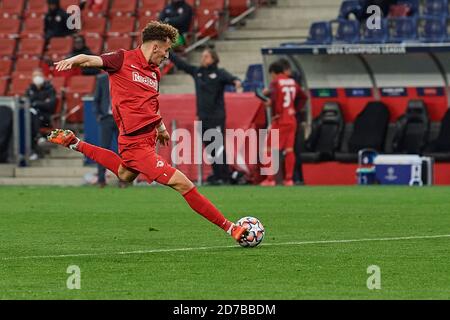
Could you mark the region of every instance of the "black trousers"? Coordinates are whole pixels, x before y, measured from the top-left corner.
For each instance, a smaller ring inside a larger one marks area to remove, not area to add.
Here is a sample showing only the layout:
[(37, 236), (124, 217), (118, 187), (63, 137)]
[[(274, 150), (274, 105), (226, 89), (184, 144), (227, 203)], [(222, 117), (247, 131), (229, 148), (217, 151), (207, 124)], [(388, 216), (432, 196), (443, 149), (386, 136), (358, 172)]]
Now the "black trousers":
[[(113, 137), (117, 139), (119, 132), (116, 124), (112, 116), (103, 117), (99, 122), (100, 130), (100, 147), (107, 149), (111, 149), (113, 141)], [(102, 166), (98, 164), (98, 183), (105, 183), (105, 175), (106, 169)]]
[(304, 182), (303, 172), (302, 168), (301, 155), (302, 149), (304, 145), (304, 133), (303, 128), (301, 124), (302, 120), (301, 117), (297, 117), (297, 126), (296, 137), (295, 141), (294, 150), (296, 157), (296, 161), (294, 169), (293, 180), (296, 182)]
[[(212, 158), (212, 159), (216, 159), (212, 165), (213, 173), (212, 179), (216, 180), (220, 179), (226, 182), (229, 180), (230, 176), (229, 168), (226, 162), (225, 137), (225, 118), (218, 119), (200, 119), (202, 122), (202, 137), (208, 129), (218, 130), (222, 135), (223, 139), (217, 142), (213, 140), (204, 142), (205, 147), (209, 146), (212, 142), (218, 145), (217, 146), (208, 156)], [(222, 160), (217, 162), (217, 159)], [(222, 163), (215, 163), (220, 162)]]

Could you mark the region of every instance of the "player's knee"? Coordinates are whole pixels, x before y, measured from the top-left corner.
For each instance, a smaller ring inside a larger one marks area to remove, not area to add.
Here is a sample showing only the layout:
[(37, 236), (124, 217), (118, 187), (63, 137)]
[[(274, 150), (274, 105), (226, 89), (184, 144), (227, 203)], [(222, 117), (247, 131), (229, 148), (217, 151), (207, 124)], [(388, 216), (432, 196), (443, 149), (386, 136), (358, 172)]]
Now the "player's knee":
[(194, 185), (184, 174), (177, 170), (177, 172), (173, 175), (168, 184), (168, 185), (174, 189), (178, 192), (182, 194), (186, 193), (194, 187)]
[(129, 183), (133, 182), (136, 178), (138, 176), (134, 173), (122, 167), (120, 167), (118, 173), (118, 177), (121, 181)]

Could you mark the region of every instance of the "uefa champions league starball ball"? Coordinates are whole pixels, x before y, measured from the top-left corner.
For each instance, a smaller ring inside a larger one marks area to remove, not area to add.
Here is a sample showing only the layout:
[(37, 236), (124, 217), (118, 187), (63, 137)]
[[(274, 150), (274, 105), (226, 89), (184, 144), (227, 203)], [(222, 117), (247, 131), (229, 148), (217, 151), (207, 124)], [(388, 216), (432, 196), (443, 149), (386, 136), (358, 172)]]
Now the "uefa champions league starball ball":
[(245, 217), (240, 219), (237, 223), (237, 225), (244, 227), (248, 230), (248, 233), (238, 242), (240, 246), (245, 247), (254, 247), (258, 245), (263, 241), (265, 232), (264, 226), (262, 224), (257, 218), (253, 217)]

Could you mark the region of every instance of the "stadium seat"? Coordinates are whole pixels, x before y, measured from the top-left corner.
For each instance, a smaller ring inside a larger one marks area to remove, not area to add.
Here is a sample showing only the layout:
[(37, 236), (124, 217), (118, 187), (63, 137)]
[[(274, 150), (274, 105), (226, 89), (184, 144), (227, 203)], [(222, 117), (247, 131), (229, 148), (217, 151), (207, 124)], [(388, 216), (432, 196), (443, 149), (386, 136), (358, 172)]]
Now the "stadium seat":
[(13, 76), (12, 79), (10, 87), (8, 92), (7, 95), (12, 96), (23, 96), (30, 85), (31, 81), (31, 79), (26, 77), (19, 77)]
[(0, 78), (8, 77), (10, 74), (12, 67), (13, 61), (10, 59), (0, 59)]
[(387, 106), (380, 102), (372, 101), (367, 104), (363, 111), (359, 113), (352, 125), (352, 130), (348, 142), (343, 139), (340, 152), (335, 152), (335, 160), (346, 162), (356, 162), (358, 158), (358, 152), (363, 149), (372, 149), (381, 152), (384, 150), (384, 144), (390, 116)]
[(264, 72), (263, 65), (261, 64), (251, 64), (248, 68), (246, 74), (245, 79), (242, 85), (245, 92), (251, 92), (257, 90), (255, 89), (260, 89), (264, 88)]
[(134, 17), (122, 16), (115, 16), (110, 19), (110, 25), (108, 33), (109, 36), (130, 35), (134, 32), (136, 19)]
[(6, 78), (1, 78), (0, 76), (0, 96), (2, 96), (6, 94), (8, 81)]
[(41, 38), (25, 38), (20, 41), (18, 51), (18, 56), (41, 56), (43, 52), (45, 40)]
[(82, 97), (85, 95), (90, 94), (94, 91), (96, 82), (96, 76), (74, 76), (69, 79), (65, 94), (66, 102), (66, 112), (67, 116), (66, 121), (72, 123), (83, 123), (83, 108)]
[(405, 4), (398, 4), (394, 5), (391, 5), (389, 8), (388, 18), (400, 17), (404, 17), (409, 16), (411, 12), (411, 8), (409, 5)]
[(44, 33), (44, 21), (43, 17), (29, 17), (25, 18), (20, 36), (23, 38), (26, 37), (37, 37), (41, 38)]
[(105, 44), (105, 48), (104, 51), (107, 52), (112, 52), (121, 49), (127, 49), (125, 50), (131, 49), (132, 43), (132, 37), (123, 36), (121, 37), (110, 37), (106, 40)]
[(225, 5), (225, 1), (223, 0), (200, 0), (197, 6), (197, 12), (202, 12), (205, 14), (213, 13), (214, 12), (219, 13), (224, 11)]
[(423, 15), (428, 16), (435, 16), (446, 17), (448, 14), (448, 0), (426, 0), (424, 6)]
[(81, 34), (85, 36), (95, 36), (99, 37), (104, 35), (106, 27), (106, 19), (105, 17), (93, 16), (85, 16), (82, 20), (82, 27), (80, 33)]
[(48, 9), (47, 0), (31, 0), (33, 1), (28, 1), (28, 3), (27, 7), (25, 11), (25, 16), (28, 17), (43, 17), (48, 11)]
[(19, 36), (19, 33), (21, 22), (19, 19), (15, 18), (10, 18), (12, 17), (6, 18), (0, 17), (0, 38), (15, 38)]
[(77, 7), (80, 3), (80, 0), (60, 0), (60, 7), (64, 10), (66, 11), (68, 7), (72, 5), (77, 5)]
[(306, 44), (328, 44), (332, 42), (332, 35), (331, 26), (329, 22), (325, 21), (320, 21), (322, 22), (315, 22), (311, 24), (309, 32), (309, 35), (305, 43)]
[(97, 1), (92, 1), (86, 5), (86, 6), (83, 11), (83, 16), (87, 16), (91, 17), (96, 16), (106, 16), (108, 11), (109, 1), (107, 0), (95, 0)]
[(151, 17), (155, 20), (159, 18), (159, 13), (164, 9), (165, 5), (165, 1), (145, 0), (140, 0), (140, 5), (138, 10), (138, 14), (140, 18), (145, 17), (143, 16)]
[(337, 29), (336, 33), (333, 38), (333, 42), (344, 43), (355, 43), (359, 41), (360, 37), (360, 26), (358, 20), (345, 20), (339, 19), (341, 20), (337, 20), (331, 21), (331, 24), (337, 24)]
[(40, 65), (41, 61), (39, 59), (19, 58), (18, 58), (15, 64), (15, 68), (14, 69), (16, 73), (17, 71), (24, 72), (31, 72), (35, 69), (40, 67)]
[(137, 5), (137, 0), (113, 0), (112, 3), (110, 10), (110, 15), (113, 16), (134, 15), (136, 11)]
[(249, 8), (251, 3), (250, 2), (249, 0), (229, 0), (229, 14), (231, 17), (235, 17), (238, 16), (243, 13)]
[(435, 161), (450, 161), (450, 109), (448, 109), (443, 118), (441, 122), (437, 137), (430, 142), (427, 146), (424, 153), (425, 156), (433, 157)]
[(447, 40), (447, 20), (445, 17), (433, 16), (426, 17), (421, 17), (420, 22), (421, 27), (419, 29), (419, 37), (422, 42), (443, 42)]
[(220, 17), (218, 12), (212, 12), (208, 10), (198, 11), (194, 18), (194, 24), (196, 25), (197, 33), (197, 38), (202, 38), (207, 36), (214, 37), (218, 35), (219, 29), (219, 19)]
[(155, 16), (141, 16), (137, 21), (136, 31), (141, 31), (148, 23), (154, 20), (158, 20), (159, 18), (159, 13), (161, 12), (155, 12)]
[(102, 53), (103, 49), (103, 38), (99, 37), (86, 37), (85, 39), (87, 47), (91, 50), (92, 53), (98, 55)]
[(16, 47), (16, 40), (14, 39), (1, 39), (0, 42), (0, 57), (11, 57), (14, 55)]
[(24, 7), (25, 0), (2, 0), (0, 3), (0, 17), (20, 17), (22, 14)]
[(312, 121), (312, 132), (305, 144), (306, 152), (302, 152), (301, 155), (302, 161), (309, 162), (315, 162), (321, 160), (330, 160), (334, 158), (334, 154), (340, 147), (342, 135), (344, 127), (344, 121), (342, 113), (338, 104), (334, 102), (326, 102), (320, 115)]
[(362, 13), (363, 15), (363, 8), (361, 5), (360, 1), (356, 0), (346, 0), (342, 2), (339, 10), (338, 19), (347, 19), (349, 18), (349, 14), (351, 13), (355, 14), (356, 17), (359, 17)]
[(50, 79), (50, 80), (54, 88), (57, 93), (62, 94), (63, 91), (65, 86), (66, 78), (62, 77), (54, 77)]
[(420, 154), (425, 146), (430, 124), (427, 108), (422, 100), (412, 100), (408, 102), (406, 113), (398, 119), (396, 126), (396, 130), (393, 142), (393, 151), (397, 153)]
[(65, 57), (71, 52), (72, 48), (73, 38), (69, 36), (67, 37), (57, 37), (51, 38), (48, 47), (46, 54), (49, 57), (55, 61), (61, 58)]
[(393, 43), (402, 42), (413, 42), (418, 40), (417, 33), (417, 19), (413, 17), (400, 17), (396, 18), (389, 18), (389, 24), (393, 25), (393, 27), (389, 36), (389, 42), (395, 42)]
[(388, 41), (389, 37), (389, 32), (388, 23), (387, 19), (381, 19), (381, 22), (380, 29), (369, 29), (366, 24), (363, 24), (363, 28), (361, 43), (375, 44), (376, 43), (384, 43)]

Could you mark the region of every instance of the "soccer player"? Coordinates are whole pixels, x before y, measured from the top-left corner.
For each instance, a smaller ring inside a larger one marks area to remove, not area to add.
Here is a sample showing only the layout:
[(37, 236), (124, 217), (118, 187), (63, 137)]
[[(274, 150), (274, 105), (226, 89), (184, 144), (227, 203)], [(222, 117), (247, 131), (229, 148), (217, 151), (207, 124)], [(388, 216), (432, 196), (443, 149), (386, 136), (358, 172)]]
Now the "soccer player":
[(119, 152), (120, 156), (111, 151), (84, 142), (77, 138), (72, 131), (59, 129), (54, 131), (47, 137), (50, 142), (61, 145), (82, 153), (86, 156), (115, 173), (120, 180), (126, 182), (131, 182), (141, 173), (148, 182), (156, 181), (161, 184), (169, 186), (179, 192), (185, 199), (192, 209), (225, 231), (237, 241), (246, 233), (246, 229), (233, 223), (225, 218), (221, 213), (207, 198), (200, 194), (195, 186), (183, 173), (169, 165), (164, 159), (157, 154), (155, 149), (157, 141), (163, 145), (167, 145), (170, 138), (159, 111), (159, 84), (161, 76), (159, 66), (168, 57), (170, 48), (178, 36), (178, 31), (172, 26), (160, 22), (152, 21), (142, 30), (142, 45), (133, 50), (122, 50), (97, 56), (81, 54), (55, 63), (57, 71), (69, 70), (74, 67), (92, 67), (101, 68), (109, 73), (113, 116), (119, 129)]
[[(286, 186), (294, 186), (293, 175), (295, 163), (295, 157), (294, 148), (297, 125), (295, 105), (295, 101), (301, 93), (301, 89), (295, 80), (286, 75), (282, 64), (278, 62), (274, 62), (269, 67), (269, 72), (271, 76), (271, 81), (269, 89), (266, 89), (264, 93), (271, 97), (266, 103), (266, 107), (271, 108), (272, 116), (271, 130), (279, 130), (279, 150), (283, 150), (285, 158), (284, 163), (284, 179), (283, 184)], [(276, 186), (275, 175), (271, 174), (267, 178), (259, 184), (265, 186)], [(269, 134), (269, 145), (272, 145), (271, 138)], [(271, 150), (273, 153), (275, 150)]]

